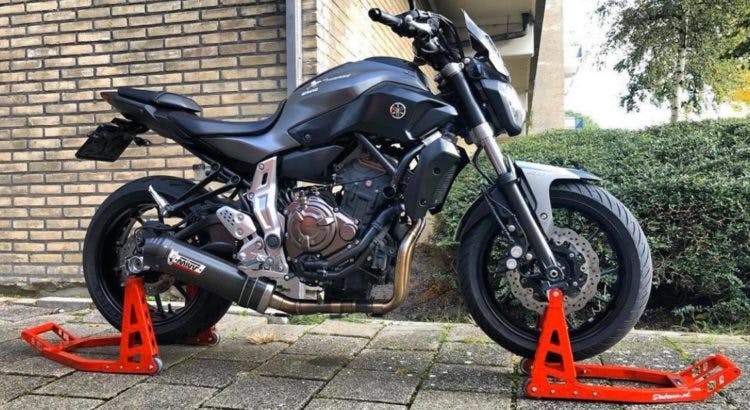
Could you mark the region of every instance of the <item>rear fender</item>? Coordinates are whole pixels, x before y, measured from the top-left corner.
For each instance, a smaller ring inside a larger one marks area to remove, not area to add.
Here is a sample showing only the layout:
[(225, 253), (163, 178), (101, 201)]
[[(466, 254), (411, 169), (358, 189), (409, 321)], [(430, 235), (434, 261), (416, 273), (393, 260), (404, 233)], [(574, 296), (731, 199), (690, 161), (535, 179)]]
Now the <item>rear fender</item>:
[[(522, 161), (515, 161), (514, 164), (519, 178), (527, 189), (525, 191), (532, 197), (528, 199), (532, 205), (535, 214), (544, 232), (548, 235), (553, 225), (552, 210), (550, 196), (550, 188), (556, 181), (573, 181), (577, 180), (590, 181), (601, 181), (600, 177), (585, 171), (577, 169), (559, 167)], [(460, 221), (454, 237), (455, 241), (460, 241), (471, 228), (492, 212), (486, 200), (481, 195), (471, 205)], [(507, 202), (497, 184), (489, 192), (493, 199), (507, 206)]]

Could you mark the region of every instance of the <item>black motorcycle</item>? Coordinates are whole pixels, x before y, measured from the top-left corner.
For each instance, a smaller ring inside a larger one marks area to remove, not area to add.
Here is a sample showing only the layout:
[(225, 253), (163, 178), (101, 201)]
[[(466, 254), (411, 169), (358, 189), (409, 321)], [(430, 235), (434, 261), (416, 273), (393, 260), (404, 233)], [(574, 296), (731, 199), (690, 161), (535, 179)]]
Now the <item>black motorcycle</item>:
[[(464, 46), (453, 23), (439, 14), (412, 8), (396, 17), (374, 8), (368, 13), (373, 21), (389, 26), (396, 35), (413, 39), (414, 63), (384, 56), (338, 66), (299, 86), (271, 117), (255, 122), (231, 122), (200, 118), (201, 107), (191, 99), (175, 94), (127, 88), (102, 93), (102, 97), (125, 117), (97, 127), (77, 153), (78, 158), (115, 161), (129, 144), (148, 145), (149, 141), (137, 135), (150, 130), (175, 141), (207, 164), (199, 184), (173, 177), (153, 176), (129, 182), (110, 195), (98, 209), (88, 228), (84, 244), (83, 264), (87, 286), (99, 311), (117, 328), (122, 318), (123, 280), (131, 274), (143, 277), (159, 342), (177, 344), (215, 325), (233, 302), (263, 313), (269, 308), (289, 314), (350, 313), (385, 314), (400, 305), (406, 297), (413, 251), (425, 224), (426, 213), (439, 213), (456, 175), (470, 162), (479, 169), (486, 183), (465, 215), (456, 234), (460, 290), (474, 320), (493, 340), (519, 356), (532, 357), (536, 346), (539, 314), (545, 309), (548, 289), (563, 289), (575, 357), (581, 359), (600, 353), (620, 340), (638, 321), (649, 296), (652, 271), (649, 247), (637, 220), (616, 198), (594, 184), (600, 178), (583, 171), (505, 159), (494, 137), (501, 133), (520, 134), (526, 116), (494, 41), (465, 14), (473, 57), (464, 55)], [(391, 298), (377, 301), (370, 295), (374, 286), (393, 283)], [(436, 70), (437, 96), (418, 66), (427, 64)], [(475, 148), (472, 161), (456, 142), (459, 136)], [(494, 171), (482, 170), (477, 160), (484, 151)]]

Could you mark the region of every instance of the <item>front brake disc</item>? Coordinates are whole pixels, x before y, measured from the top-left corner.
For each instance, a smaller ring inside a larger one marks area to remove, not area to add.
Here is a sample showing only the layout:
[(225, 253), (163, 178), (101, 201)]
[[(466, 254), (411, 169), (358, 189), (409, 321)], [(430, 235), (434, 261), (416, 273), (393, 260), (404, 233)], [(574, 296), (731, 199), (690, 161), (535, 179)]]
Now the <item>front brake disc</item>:
[[(583, 256), (584, 261), (581, 265), (581, 271), (585, 276), (585, 281), (577, 287), (578, 291), (577, 295), (564, 295), (565, 311), (569, 313), (582, 309), (596, 294), (601, 275), (598, 256), (589, 242), (579, 234), (570, 229), (553, 226), (551, 232), (550, 238), (557, 246), (561, 246), (566, 242), (579, 254)], [(521, 281), (522, 275), (518, 268), (507, 271), (509, 286), (512, 293), (526, 308), (542, 315), (547, 305), (546, 297), (542, 295), (533, 287), (525, 286)]]

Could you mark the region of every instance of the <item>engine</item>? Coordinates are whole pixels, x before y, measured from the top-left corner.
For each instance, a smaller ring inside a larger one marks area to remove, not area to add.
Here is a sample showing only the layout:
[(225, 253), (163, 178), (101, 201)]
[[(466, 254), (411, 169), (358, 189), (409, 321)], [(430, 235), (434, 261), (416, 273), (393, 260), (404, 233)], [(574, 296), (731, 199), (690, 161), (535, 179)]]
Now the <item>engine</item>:
[(289, 257), (295, 258), (304, 253), (309, 252), (319, 254), (323, 256), (328, 256), (343, 248), (349, 243), (356, 238), (357, 230), (357, 222), (345, 214), (322, 198), (320, 193), (315, 190), (313, 194), (308, 194), (303, 191), (297, 191), (295, 200), (286, 207), (284, 211), (286, 218), (286, 250)]
[(286, 251), (288, 256), (294, 258), (306, 253), (314, 253), (325, 257), (336, 253), (356, 239), (360, 229), (366, 228), (381, 207), (385, 199), (383, 189), (389, 184), (389, 178), (382, 167), (364, 157), (358, 157), (347, 162), (339, 168), (336, 180), (340, 185), (340, 190), (335, 192), (329, 187), (314, 187), (298, 189), (293, 193), (293, 199), (286, 207), (284, 211), (286, 219)]
[[(357, 244), (373, 221), (386, 206), (386, 188), (390, 186), (390, 176), (380, 164), (371, 159), (363, 152), (356, 150), (350, 156), (335, 167), (336, 172), (331, 185), (296, 188), (288, 194), (288, 203), (284, 208), (286, 234), (285, 247), (287, 256), (296, 261), (314, 261), (334, 258)], [(391, 274), (398, 244), (387, 230), (376, 237), (363, 252), (347, 260), (345, 266), (355, 266), (346, 276), (333, 279), (328, 274), (313, 270), (303, 271), (300, 275), (306, 283), (322, 285), (326, 290), (326, 294), (338, 299), (363, 297), (373, 283), (384, 283)]]

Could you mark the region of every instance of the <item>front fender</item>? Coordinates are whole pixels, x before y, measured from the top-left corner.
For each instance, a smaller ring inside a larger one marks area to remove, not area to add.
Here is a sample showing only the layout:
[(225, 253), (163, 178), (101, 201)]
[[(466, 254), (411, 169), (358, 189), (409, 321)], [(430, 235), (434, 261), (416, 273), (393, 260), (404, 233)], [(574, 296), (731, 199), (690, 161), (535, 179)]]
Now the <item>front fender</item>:
[[(529, 198), (529, 202), (533, 205), (535, 214), (544, 232), (548, 235), (553, 223), (550, 196), (550, 188), (555, 181), (572, 181), (576, 180), (593, 181), (601, 181), (600, 177), (583, 170), (559, 167), (522, 161), (515, 161), (514, 163), (519, 179), (523, 180), (533, 198)], [(454, 239), (458, 241), (475, 225), (486, 216), (492, 213), (486, 200), (481, 195), (471, 205), (461, 219), (455, 234)], [(490, 192), (494, 199), (508, 206), (506, 201), (498, 186), (494, 186)]]

